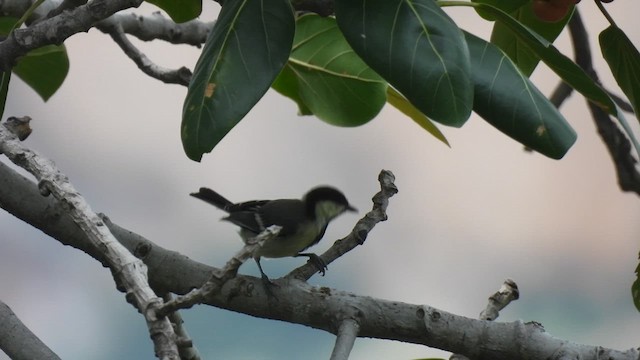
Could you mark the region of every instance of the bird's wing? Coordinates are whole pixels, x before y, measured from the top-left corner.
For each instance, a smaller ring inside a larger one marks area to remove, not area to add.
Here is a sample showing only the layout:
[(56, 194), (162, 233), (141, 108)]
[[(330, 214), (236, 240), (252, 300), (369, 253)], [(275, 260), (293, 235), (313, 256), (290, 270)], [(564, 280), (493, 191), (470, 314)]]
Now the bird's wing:
[[(259, 208), (258, 213), (265, 226), (277, 225), (282, 227), (279, 236), (283, 237), (294, 234), (298, 231), (298, 226), (308, 221), (309, 221), (306, 212), (305, 207), (303, 202), (297, 199), (282, 199), (278, 200), (269, 201)], [(282, 214), (288, 214), (285, 216)]]

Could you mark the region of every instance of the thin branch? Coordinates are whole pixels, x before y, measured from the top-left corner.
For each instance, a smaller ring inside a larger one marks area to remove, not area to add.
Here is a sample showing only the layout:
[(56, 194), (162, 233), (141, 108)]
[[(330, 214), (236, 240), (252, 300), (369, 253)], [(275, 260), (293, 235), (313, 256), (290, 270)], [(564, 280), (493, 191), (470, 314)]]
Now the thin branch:
[(25, 55), (29, 51), (50, 44), (60, 44), (69, 37), (77, 33), (89, 30), (95, 23), (112, 15), (121, 10), (139, 6), (143, 0), (95, 0), (86, 4), (60, 14), (49, 19), (44, 20), (26, 28), (13, 31), (4, 41), (0, 42), (0, 71), (8, 71), (13, 67), (18, 57)]
[(46, 196), (50, 194), (61, 203), (63, 210), (87, 236), (93, 246), (103, 252), (110, 268), (114, 274), (117, 281), (126, 291), (128, 300), (133, 299), (134, 306), (144, 315), (151, 337), (154, 343), (157, 356), (162, 359), (177, 359), (178, 355), (174, 332), (167, 318), (158, 319), (154, 313), (155, 308), (163, 301), (153, 293), (147, 282), (147, 267), (118, 242), (101, 220), (91, 209), (79, 192), (73, 187), (68, 178), (57, 169), (54, 163), (22, 145), (17, 136), (11, 131), (12, 127), (4, 125), (0, 127), (0, 152), (17, 165), (32, 173), (37, 180), (40, 193)]
[[(391, 197), (399, 191), (394, 183), (395, 177), (391, 171), (386, 170), (382, 170), (377, 180), (380, 182), (381, 190), (373, 198), (373, 208), (360, 220), (356, 224), (351, 233), (344, 238), (337, 241), (323, 254), (320, 257), (327, 265), (356, 247), (364, 243), (370, 231), (374, 228), (377, 223), (388, 220), (386, 212), (390, 196)], [(302, 280), (307, 280), (317, 272), (317, 268), (312, 264), (308, 263), (292, 271), (285, 278), (296, 278)]]
[(610, 116), (598, 106), (589, 102), (588, 106), (598, 130), (598, 133), (603, 140), (612, 158), (615, 167), (620, 188), (624, 191), (634, 192), (640, 196), (640, 174), (636, 167), (637, 160), (632, 155), (633, 148), (629, 140), (616, 124), (612, 121)]
[[(632, 153), (633, 149), (628, 139), (616, 124), (611, 120), (610, 116), (596, 105), (588, 101), (587, 102), (599, 134), (606, 146), (616, 169), (620, 190), (634, 192), (640, 196), (640, 174), (636, 167), (637, 160), (633, 157)], [(590, 47), (586, 30), (578, 11), (576, 9), (569, 23), (570, 36), (574, 49), (576, 63), (590, 75), (593, 80), (599, 83), (597, 74), (593, 66)]]
[[(196, 347), (194, 346), (190, 336), (184, 325), (184, 321), (179, 311), (176, 311), (169, 314), (168, 317), (174, 328), (176, 335), (178, 336), (177, 343), (181, 360), (200, 360), (202, 359)], [(169, 292), (163, 296), (163, 301), (166, 303), (173, 300), (173, 297)]]
[(28, 328), (27, 328), (6, 303), (0, 301), (0, 349), (13, 360), (30, 360), (34, 359), (51, 360), (59, 360), (60, 358), (49, 348)]
[[(577, 64), (587, 72), (594, 80), (598, 81), (597, 74), (593, 68), (592, 56), (588, 36), (577, 7), (568, 24), (576, 61)], [(574, 89), (561, 80), (550, 97), (550, 101), (559, 109), (565, 100), (571, 95)], [(606, 89), (605, 90), (618, 106), (625, 111), (632, 113), (634, 112), (633, 108), (629, 102), (614, 94), (610, 91)]]
[[(499, 311), (504, 308), (513, 301), (519, 299), (519, 291), (516, 283), (510, 279), (506, 279), (503, 283), (500, 289), (489, 297), (487, 307), (480, 313), (479, 320), (494, 321), (499, 315)], [(452, 354), (448, 360), (469, 360), (466, 356), (459, 354)]]
[(172, 84), (176, 84), (188, 86), (190, 80), (192, 75), (191, 71), (187, 67), (182, 67), (176, 70), (164, 68), (154, 63), (143, 53), (132, 44), (125, 35), (121, 26), (117, 25), (112, 27), (109, 32), (112, 38), (120, 47), (128, 57), (134, 61), (140, 70), (141, 70), (146, 74), (165, 83)]
[(249, 242), (237, 253), (230, 259), (222, 269), (216, 269), (212, 272), (210, 277), (202, 287), (192, 290), (187, 294), (182, 296), (178, 296), (171, 301), (164, 304), (157, 312), (159, 316), (163, 316), (181, 309), (189, 308), (197, 304), (202, 304), (209, 297), (218, 292), (225, 283), (235, 277), (240, 266), (248, 259), (252, 257), (256, 250), (262, 246), (264, 242), (274, 238), (279, 234), (281, 227), (276, 225), (272, 225), (260, 233)]
[(519, 292), (517, 284), (512, 279), (506, 279), (498, 291), (489, 297), (487, 306), (480, 314), (479, 319), (484, 320), (493, 321), (498, 318), (499, 312), (511, 303), (519, 298)]
[(333, 351), (331, 355), (330, 360), (348, 360), (349, 356), (359, 332), (359, 324), (353, 319), (347, 318), (341, 322), (336, 339)]

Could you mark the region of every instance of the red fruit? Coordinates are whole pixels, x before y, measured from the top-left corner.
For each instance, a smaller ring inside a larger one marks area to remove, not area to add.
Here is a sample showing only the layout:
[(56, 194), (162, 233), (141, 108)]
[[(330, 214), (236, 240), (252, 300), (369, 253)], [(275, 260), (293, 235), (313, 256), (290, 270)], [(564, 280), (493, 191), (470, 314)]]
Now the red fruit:
[(555, 22), (559, 21), (565, 17), (569, 11), (570, 7), (576, 3), (580, 1), (578, 0), (533, 0), (532, 9), (535, 15), (541, 20), (549, 22)]

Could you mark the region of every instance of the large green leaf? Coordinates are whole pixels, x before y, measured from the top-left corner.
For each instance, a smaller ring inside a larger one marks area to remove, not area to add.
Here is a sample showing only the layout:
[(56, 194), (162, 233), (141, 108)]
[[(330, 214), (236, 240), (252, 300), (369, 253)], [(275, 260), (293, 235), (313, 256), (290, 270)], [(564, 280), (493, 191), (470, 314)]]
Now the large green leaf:
[(295, 30), (295, 21), (293, 11), (288, 0), (257, 1), (253, 0), (226, 0), (215, 25), (208, 37), (202, 53), (196, 65), (184, 104), (181, 131), (183, 146), (188, 157), (199, 162), (203, 154), (211, 151), (228, 132), (240, 121), (265, 93), (285, 64), (290, 53)]
[(299, 115), (304, 116), (309, 115), (313, 115), (313, 113), (307, 106), (301, 96), (300, 83), (301, 77), (300, 79), (290, 66), (285, 66), (272, 84), (272, 88), (281, 94), (293, 100), (297, 103), (299, 111)]
[(388, 87), (387, 92), (387, 102), (394, 107), (410, 118), (425, 130), (448, 146), (451, 146), (444, 135), (432, 121), (416, 108), (405, 98), (401, 94), (391, 87)]
[(473, 101), (473, 89), (470, 77), (469, 55), (462, 32), (450, 18), (440, 8), (434, 0), (335, 0), (335, 10), (337, 22), (346, 39), (355, 51), (366, 63), (406, 97), (418, 109), (431, 119), (452, 126), (461, 126), (469, 118)]
[(385, 93), (387, 86), (386, 82), (372, 70), (355, 54), (338, 29), (335, 19), (311, 14), (298, 18), (296, 25), (296, 33), (290, 58), (284, 70), (273, 85), (274, 89), (291, 98), (298, 103), (301, 113), (311, 113), (328, 123), (341, 126), (360, 126), (376, 116), (387, 100)]
[[(59, 89), (68, 73), (69, 67), (69, 62), (65, 46), (48, 45), (41, 48), (35, 49), (29, 52), (18, 60), (12, 71), (37, 93), (46, 101)], [(0, 19), (0, 35), (5, 35), (9, 33), (19, 19), (13, 18), (5, 17)]]
[(153, 4), (164, 10), (175, 22), (180, 23), (194, 19), (200, 15), (202, 11), (202, 0), (146, 0), (146, 2)]
[(562, 158), (575, 141), (577, 136), (575, 132), (556, 108), (530, 81), (526, 75), (522, 73), (506, 54), (497, 47), (471, 34), (465, 33), (471, 56), (472, 73), (475, 86), (474, 111), (488, 122), (507, 135), (530, 148), (554, 159)]
[(621, 29), (614, 26), (610, 26), (598, 35), (602, 53), (610, 68), (615, 79), (622, 90), (630, 100), (637, 118), (640, 120), (640, 53)]
[(561, 53), (546, 39), (531, 30), (501, 10), (489, 5), (480, 3), (467, 3), (469, 5), (483, 9), (490, 13), (498, 19), (521, 40), (523, 45), (527, 46), (531, 50), (552, 70), (558, 75), (568, 84), (592, 102), (596, 104), (612, 115), (619, 116), (614, 103), (607, 93), (576, 64), (570, 59)]
[[(524, 74), (530, 75), (540, 61), (540, 57), (525, 44), (523, 40), (519, 37), (502, 21), (496, 21), (491, 36), (491, 42), (497, 45), (517, 64)], [(511, 12), (511, 15), (523, 25), (540, 35), (548, 41), (553, 42), (559, 35), (570, 19), (573, 12), (573, 7), (563, 19), (557, 22), (547, 22), (540, 20), (532, 11), (533, 1), (528, 1), (525, 5)], [(489, 1), (485, 0), (484, 2), (489, 3)], [(502, 8), (503, 12), (506, 9)]]

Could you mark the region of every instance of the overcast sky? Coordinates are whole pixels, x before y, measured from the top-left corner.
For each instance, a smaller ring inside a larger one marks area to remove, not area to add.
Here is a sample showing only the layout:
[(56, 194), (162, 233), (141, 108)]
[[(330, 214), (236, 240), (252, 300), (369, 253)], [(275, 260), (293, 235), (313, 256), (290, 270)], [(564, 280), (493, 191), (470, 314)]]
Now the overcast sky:
[[(557, 161), (523, 151), (521, 146), (475, 116), (462, 129), (442, 128), (452, 145), (449, 149), (398, 112), (387, 107), (368, 125), (350, 129), (329, 126), (312, 117), (299, 117), (294, 103), (271, 91), (201, 164), (189, 160), (183, 153), (178, 131), (186, 87), (161, 83), (142, 74), (107, 36), (93, 29), (66, 41), (72, 68), (61, 90), (46, 104), (16, 78), (12, 79), (5, 115), (31, 115), (34, 132), (26, 144), (54, 161), (97, 211), (106, 213), (113, 221), (161, 245), (213, 266), (220, 266), (242, 245), (233, 225), (219, 221), (223, 213), (187, 195), (201, 186), (212, 187), (234, 201), (262, 198), (298, 197), (317, 184), (330, 184), (341, 189), (363, 216), (379, 186), (376, 179), (381, 168), (394, 171), (400, 192), (390, 200), (388, 221), (377, 226), (364, 244), (331, 265), (325, 277), (313, 276), (310, 283), (397, 301), (429, 305), (461, 315), (476, 317), (505, 278), (515, 279), (522, 296), (501, 313), (500, 321), (533, 320), (542, 323), (551, 335), (577, 342), (623, 349), (639, 346), (640, 318), (629, 294), (640, 248), (640, 200), (637, 195), (621, 193), (607, 151), (597, 135), (582, 97), (574, 95), (561, 109), (578, 133), (578, 141), (563, 160)], [(109, 271), (83, 253), (59, 243), (2, 211), (0, 215), (3, 242), (0, 254), (0, 296), (37, 335), (64, 359), (153, 359), (153, 353), (144, 322), (114, 286)], [(274, 322), (202, 306), (184, 312), (188, 328), (205, 359), (328, 359), (335, 338), (330, 334), (297, 325)], [(358, 339), (351, 359), (404, 359), (446, 355), (434, 349), (388, 341)], [(153, 43), (141, 46), (150, 57), (164, 67), (194, 66), (199, 49)], [(639, 3), (620, 0), (606, 6), (635, 44), (640, 47)], [(591, 1), (579, 4), (592, 39), (595, 60), (605, 85), (615, 88), (596, 47), (596, 34), (607, 25)], [(322, 252), (351, 229), (359, 216), (347, 214), (335, 221), (315, 251)], [(462, 27), (488, 37), (489, 29), (469, 8), (446, 9)], [(279, 277), (303, 262), (300, 258), (264, 261), (265, 272)], [(558, 79), (541, 65), (533, 79), (548, 95)], [(247, 262), (240, 272), (257, 275), (255, 264)], [(557, 45), (570, 55), (566, 33)], [(207, 7), (205, 19), (212, 19), (217, 7)], [(628, 116), (636, 131), (638, 123)]]

